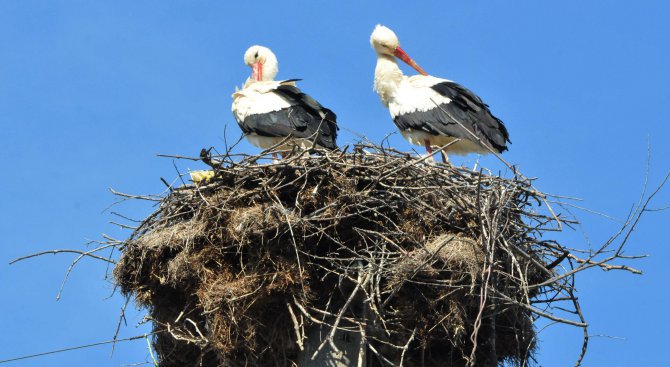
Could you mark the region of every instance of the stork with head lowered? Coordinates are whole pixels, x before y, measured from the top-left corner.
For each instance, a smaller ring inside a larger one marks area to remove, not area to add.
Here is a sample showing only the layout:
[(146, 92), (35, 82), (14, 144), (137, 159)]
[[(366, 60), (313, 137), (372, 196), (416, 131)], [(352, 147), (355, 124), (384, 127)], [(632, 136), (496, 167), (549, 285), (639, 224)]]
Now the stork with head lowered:
[[(404, 138), (413, 144), (424, 146), (429, 155), (434, 147), (442, 147), (443, 161), (448, 161), (446, 153), (456, 154), (500, 152), (506, 151), (509, 140), (508, 131), (501, 120), (492, 115), (487, 105), (475, 93), (452, 81), (428, 75), (400, 46), (398, 38), (392, 30), (382, 25), (377, 25), (371, 36), (370, 42), (377, 55), (377, 62), (375, 70), (374, 87), (382, 102), (389, 110), (394, 122)], [(416, 70), (421, 75), (405, 76), (397, 64), (396, 57)]]
[(299, 89), (295, 84), (298, 79), (279, 81), (274, 80), (278, 70), (278, 62), (274, 53), (266, 47), (256, 45), (251, 47), (244, 53), (244, 61), (252, 70), (252, 75), (247, 80), (241, 90), (237, 90), (233, 95), (232, 111), (241, 129), (248, 140), (254, 146), (265, 149), (284, 143), (279, 149), (289, 149), (296, 146), (306, 149), (317, 146), (329, 149), (336, 149), (337, 126), (335, 114)]

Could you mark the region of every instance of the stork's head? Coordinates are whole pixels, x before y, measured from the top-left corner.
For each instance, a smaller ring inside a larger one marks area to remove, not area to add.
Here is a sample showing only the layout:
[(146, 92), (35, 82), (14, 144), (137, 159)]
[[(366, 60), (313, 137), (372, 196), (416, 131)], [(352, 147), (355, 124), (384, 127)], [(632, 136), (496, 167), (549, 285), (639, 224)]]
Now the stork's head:
[(397, 57), (412, 67), (423, 75), (427, 75), (423, 69), (403, 51), (400, 47), (399, 41), (395, 33), (390, 29), (382, 25), (377, 25), (371, 35), (370, 41), (373, 48), (378, 55), (385, 55)]
[(276, 56), (269, 48), (261, 46), (253, 45), (244, 54), (244, 63), (252, 68), (252, 79), (258, 81), (270, 81), (274, 79), (278, 71), (278, 62)]
[(371, 35), (370, 41), (372, 46), (378, 54), (389, 55), (394, 55), (395, 50), (400, 46), (399, 41), (395, 33), (390, 29), (382, 25), (378, 24), (373, 31)]

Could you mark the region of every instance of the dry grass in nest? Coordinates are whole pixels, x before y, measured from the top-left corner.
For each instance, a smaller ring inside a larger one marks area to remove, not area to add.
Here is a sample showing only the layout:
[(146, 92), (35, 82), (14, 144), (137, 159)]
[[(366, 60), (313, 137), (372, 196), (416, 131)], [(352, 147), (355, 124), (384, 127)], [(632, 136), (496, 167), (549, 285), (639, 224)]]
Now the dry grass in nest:
[[(122, 291), (147, 307), (157, 333), (154, 342), (161, 366), (289, 366), (297, 362), (309, 328), (319, 325), (362, 336), (368, 365), (443, 366), (494, 366), (504, 362), (526, 366), (537, 343), (533, 322), (540, 317), (585, 327), (573, 290), (573, 273), (557, 265), (571, 260), (568, 250), (554, 242), (541, 240), (544, 232), (560, 226), (557, 216), (535, 210), (546, 198), (523, 177), (503, 178), (448, 165), (429, 165), (410, 155), (379, 147), (358, 145), (349, 153), (322, 152), (318, 155), (298, 154), (273, 164), (260, 164), (268, 155), (238, 157), (231, 154), (201, 157), (216, 170), (214, 178), (202, 185), (185, 185), (171, 190), (160, 202), (160, 206), (122, 246), (122, 256), (113, 274)], [(552, 296), (556, 304), (576, 310), (578, 321), (560, 318), (551, 312)]]

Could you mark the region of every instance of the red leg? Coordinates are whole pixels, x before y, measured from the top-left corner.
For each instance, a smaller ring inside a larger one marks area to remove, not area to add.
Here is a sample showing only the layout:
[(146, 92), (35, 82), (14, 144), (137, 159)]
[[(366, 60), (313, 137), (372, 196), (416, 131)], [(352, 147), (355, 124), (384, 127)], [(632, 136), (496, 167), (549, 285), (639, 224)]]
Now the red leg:
[(432, 148), (430, 144), (430, 141), (426, 139), (425, 141), (424, 139), (425, 148), (428, 155), (432, 154)]

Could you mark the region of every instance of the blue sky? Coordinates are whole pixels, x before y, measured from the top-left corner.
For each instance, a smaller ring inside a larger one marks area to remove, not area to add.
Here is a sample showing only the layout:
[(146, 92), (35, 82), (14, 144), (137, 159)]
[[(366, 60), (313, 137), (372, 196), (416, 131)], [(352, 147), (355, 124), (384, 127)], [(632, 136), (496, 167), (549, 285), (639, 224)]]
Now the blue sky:
[[(548, 192), (583, 198), (581, 205), (623, 219), (639, 196), (644, 179), (648, 143), (651, 148), (650, 185), (657, 184), (670, 168), (666, 107), (670, 105), (670, 52), (667, 46), (669, 3), (661, 1), (463, 2), (351, 1), (241, 2), (113, 1), (0, 1), (0, 155), (2, 206), (0, 217), (3, 250), (0, 254), (0, 359), (111, 339), (124, 301), (105, 278), (106, 266), (86, 259), (74, 270), (59, 302), (55, 298), (71, 255), (46, 256), (10, 266), (7, 262), (19, 256), (53, 248), (83, 248), (89, 239), (101, 239), (101, 232), (120, 239), (129, 234), (107, 222), (115, 219), (106, 208), (115, 200), (107, 188), (136, 193), (158, 193), (164, 188), (158, 177), (174, 178), (172, 160), (156, 157), (156, 153), (197, 155), (201, 147), (223, 146), (224, 125), (231, 140), (240, 134), (230, 111), (231, 93), (251, 73), (241, 60), (246, 47), (257, 43), (272, 48), (280, 60), (279, 78), (303, 78), (300, 87), (337, 113), (341, 129), (339, 145), (355, 142), (354, 131), (376, 142), (396, 129), (372, 88), (375, 57), (367, 41), (375, 24), (383, 23), (396, 31), (403, 47), (427, 72), (459, 82), (479, 94), (506, 123), (513, 143), (504, 157), (537, 181), (537, 187)], [(670, 218), (668, 212), (649, 213), (631, 239), (629, 254), (649, 253), (651, 257), (633, 264), (646, 272), (643, 276), (593, 271), (580, 277), (579, 294), (593, 334), (615, 337), (593, 337), (585, 366), (660, 365), (668, 361), (658, 351), (666, 350), (664, 329), (669, 325), (667, 283), (670, 273), (664, 260), (670, 253), (663, 232)], [(145, 361), (148, 354), (144, 340), (119, 344), (110, 358), (110, 347), (100, 347), (7, 364), (13, 366), (116, 366)], [(542, 366), (570, 366), (579, 353), (579, 330), (555, 326), (542, 332), (538, 357)], [(618, 223), (584, 212), (577, 212), (589, 240), (598, 245), (617, 229)], [(129, 311), (128, 326), (121, 329), (121, 337), (146, 333), (147, 326), (136, 326), (143, 312)], [(153, 208), (133, 202), (113, 209), (130, 217), (143, 218)], [(587, 246), (580, 231), (560, 235), (557, 239), (576, 247)], [(494, 157), (482, 157), (481, 163), (494, 170), (503, 169)], [(411, 147), (396, 134), (390, 140), (394, 147), (409, 151)], [(668, 189), (659, 195), (655, 207), (670, 205)], [(471, 167), (476, 156), (454, 161)], [(254, 148), (242, 143), (239, 151), (254, 152)], [(202, 167), (181, 163), (181, 169)]]

